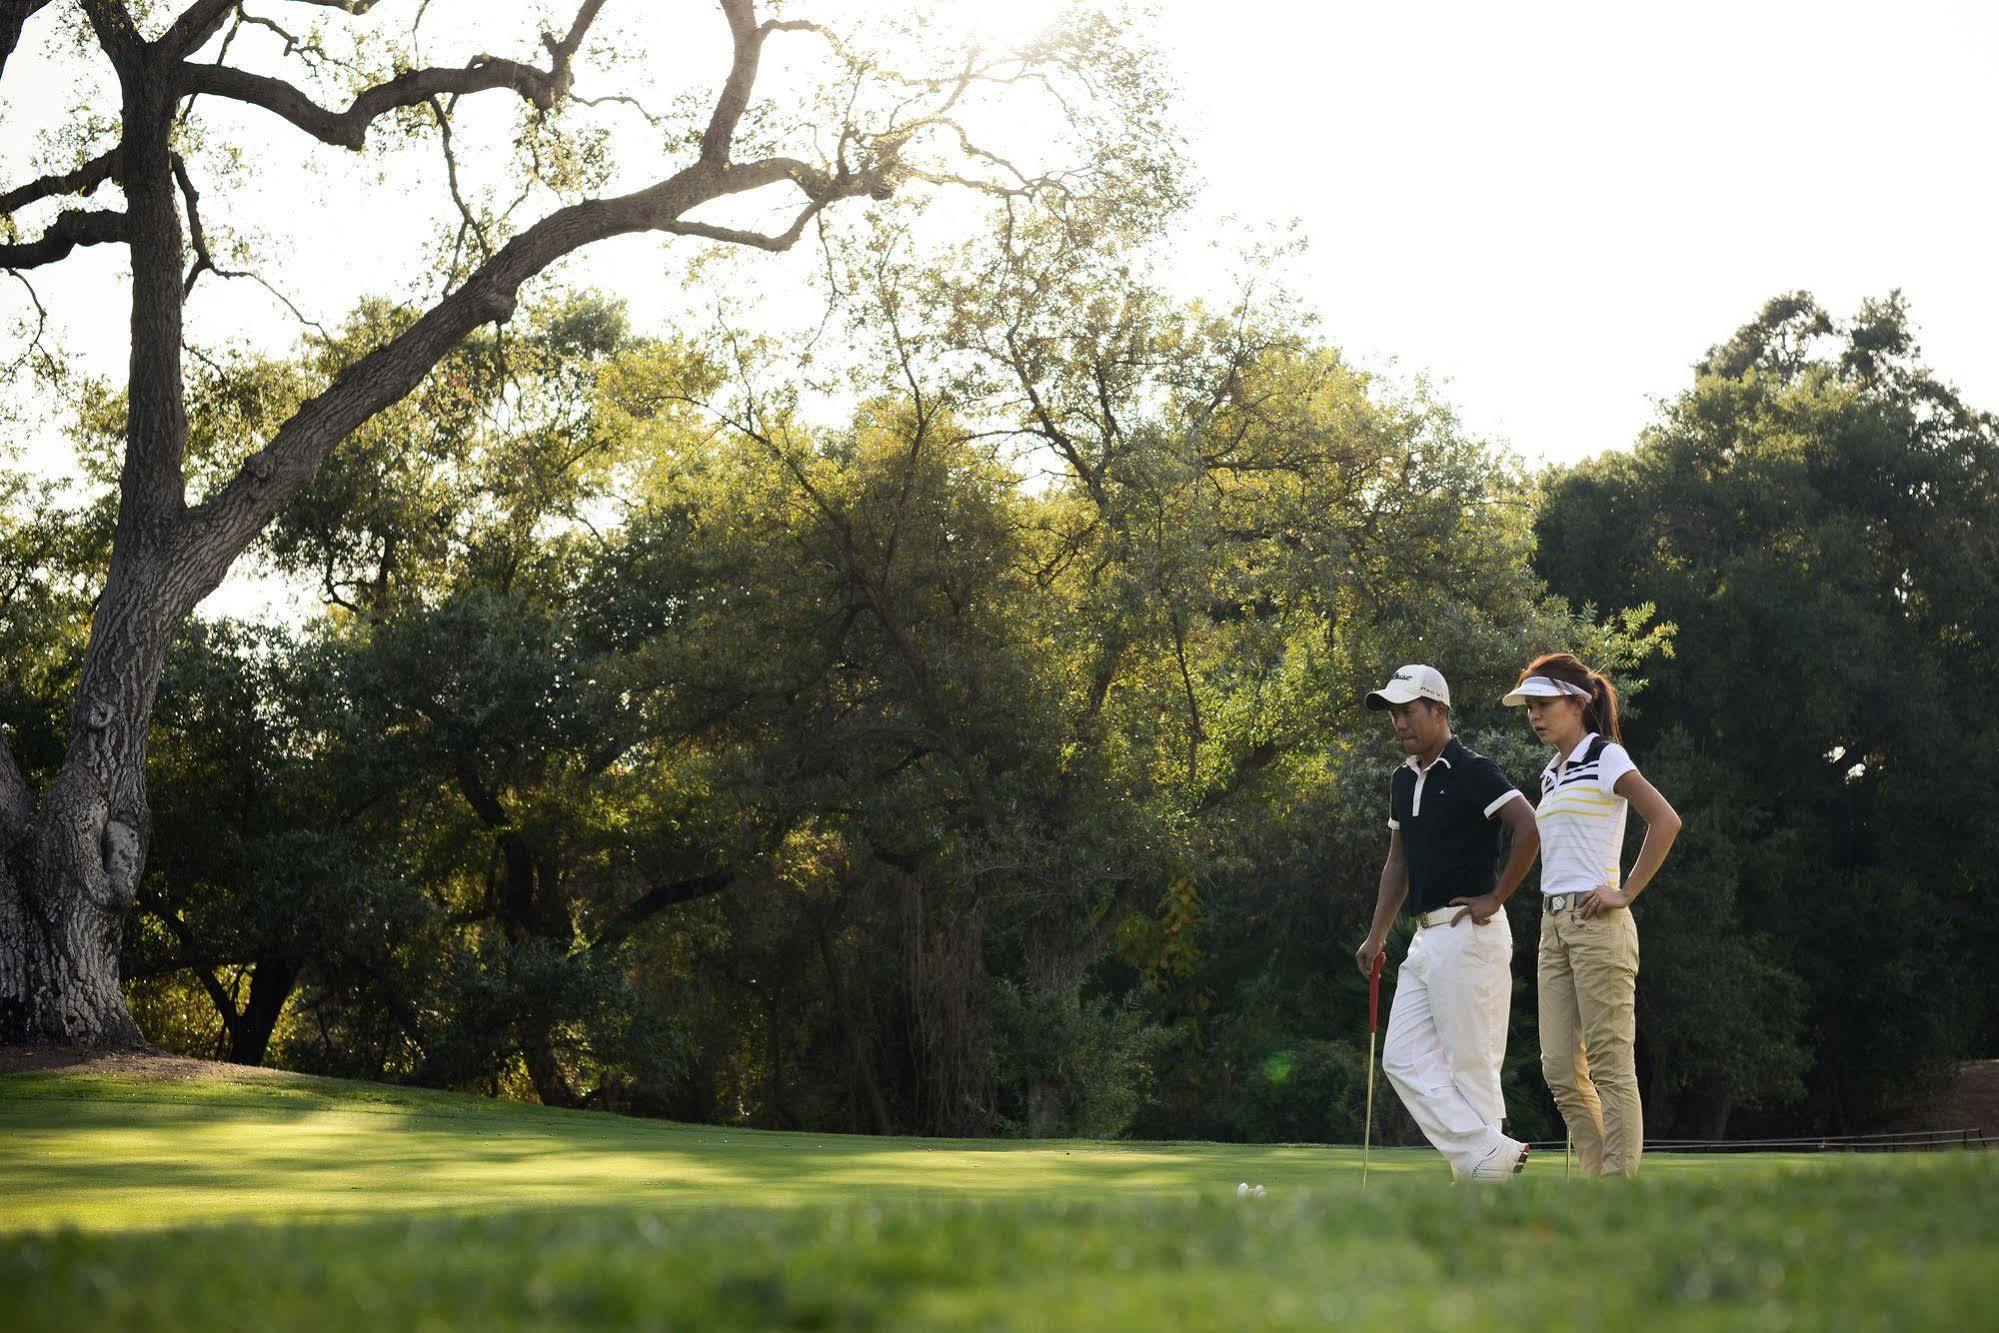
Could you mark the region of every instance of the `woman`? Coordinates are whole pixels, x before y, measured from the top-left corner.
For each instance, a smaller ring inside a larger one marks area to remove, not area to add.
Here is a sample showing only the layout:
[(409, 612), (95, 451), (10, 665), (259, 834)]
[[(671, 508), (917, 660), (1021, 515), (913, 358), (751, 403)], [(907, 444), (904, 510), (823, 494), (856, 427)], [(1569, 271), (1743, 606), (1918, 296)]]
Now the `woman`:
[[(1633, 1176), (1642, 1151), (1642, 1113), (1634, 1065), (1635, 987), (1639, 956), (1637, 927), (1628, 908), (1654, 879), (1682, 823), (1668, 801), (1644, 778), (1620, 743), (1616, 692), (1610, 681), (1569, 653), (1555, 653), (1534, 660), (1504, 703), (1525, 706), (1535, 735), (1555, 753), (1541, 777), (1537, 821), (1541, 838), (1543, 915), (1538, 955), (1539, 1030), (1544, 1073), (1573, 1138), (1584, 1174)], [(1628, 879), (1621, 879), (1620, 861), (1627, 810), (1634, 808), (1647, 825), (1644, 842)]]

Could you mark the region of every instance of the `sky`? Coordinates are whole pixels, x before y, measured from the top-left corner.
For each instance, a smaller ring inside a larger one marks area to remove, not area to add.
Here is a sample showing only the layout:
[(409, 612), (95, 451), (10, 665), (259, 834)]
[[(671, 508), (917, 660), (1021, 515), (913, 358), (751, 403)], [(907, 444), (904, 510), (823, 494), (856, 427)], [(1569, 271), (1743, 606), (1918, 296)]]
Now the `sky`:
[(1631, 443), (1660, 398), (1687, 385), (1690, 364), (1782, 290), (1809, 289), (1837, 315), (1899, 287), (1908, 297), (1928, 359), (1975, 404), (1999, 409), (1999, 259), (1994, 139), (1999, 127), (1999, 5), (1675, 0), (1675, 4), (1277, 4), (1169, 4), (1163, 33), (1186, 78), (1186, 112), (1212, 201), (1247, 215), (1299, 218), (1311, 242), (1302, 288), (1333, 337), (1357, 354), (1442, 376), (1470, 425), (1533, 457), (1563, 462)]
[[(1748, 0), (1631, 4), (1163, 0), (1153, 30), (1179, 81), (1178, 111), (1205, 194), (1180, 236), (1176, 275), (1198, 287), (1246, 232), (1294, 225), (1309, 247), (1288, 271), (1328, 338), (1370, 369), (1439, 381), (1469, 427), (1534, 461), (1563, 462), (1630, 445), (1662, 399), (1688, 384), (1690, 364), (1780, 291), (1807, 288), (1839, 316), (1867, 297), (1903, 290), (1930, 363), (1977, 405), (1999, 407), (1999, 255), (1991, 241), (1999, 194), (1992, 149), (1999, 116), (1999, 6), (1907, 0), (1894, 5)], [(362, 293), (417, 272), (411, 241), (445, 205), (409, 168), (364, 166), (251, 109), (238, 124), (250, 169), (236, 196), (237, 217), (293, 258), (272, 273), (307, 312), (330, 320)], [(126, 355), (117, 261), (107, 247), (36, 279), (68, 355), (88, 368), (115, 374)], [(70, 67), (49, 56), (49, 13), (33, 21), (0, 86), (0, 178), (21, 179), (34, 135), (68, 115)], [(677, 268), (657, 240), (603, 245), (573, 275), (632, 293), (635, 318), (663, 317)], [(259, 290), (238, 282), (202, 289), (192, 316), (196, 333), (288, 346), (297, 326)], [(1046, 17), (1059, 0), (955, 0), (956, 17), (1009, 37)], [(455, 24), (479, 37), (502, 26), (487, 2), (438, 0), (426, 21), (443, 51)], [(680, 74), (698, 84), (725, 56), (718, 19), (710, 35), (673, 45)], [(45, 422), (28, 455), (43, 466), (61, 466)], [(616, 0), (633, 22), (657, 24), (658, 7)], [(387, 0), (373, 14), (406, 23), (414, 0)], [(5, 317), (25, 309), (17, 291), (0, 289)], [(308, 7), (265, 0), (270, 13)]]

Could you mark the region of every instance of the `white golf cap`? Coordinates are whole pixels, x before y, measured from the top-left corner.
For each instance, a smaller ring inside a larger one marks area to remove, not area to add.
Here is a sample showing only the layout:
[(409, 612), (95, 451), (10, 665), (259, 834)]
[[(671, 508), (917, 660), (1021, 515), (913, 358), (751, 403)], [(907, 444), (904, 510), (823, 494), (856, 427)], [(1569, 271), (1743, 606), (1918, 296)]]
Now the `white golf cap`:
[(1365, 701), (1368, 709), (1379, 710), (1423, 698), (1450, 705), (1450, 696), (1448, 686), (1442, 674), (1432, 667), (1420, 663), (1399, 667), (1387, 684), (1367, 695)]
[(1591, 698), (1590, 692), (1569, 682), (1539, 675), (1528, 677), (1503, 699), (1504, 704), (1510, 706), (1524, 705), (1529, 698), (1555, 698), (1567, 695), (1587, 699)]

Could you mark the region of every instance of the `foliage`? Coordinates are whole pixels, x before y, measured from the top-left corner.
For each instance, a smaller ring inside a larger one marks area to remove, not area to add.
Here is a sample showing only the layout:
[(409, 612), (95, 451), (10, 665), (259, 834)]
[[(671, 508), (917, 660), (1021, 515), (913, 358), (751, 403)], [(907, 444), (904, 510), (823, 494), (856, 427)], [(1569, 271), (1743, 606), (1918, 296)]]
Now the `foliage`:
[[(1425, 386), (1390, 387), (1352, 368), (1258, 269), (1232, 304), (1175, 304), (1150, 285), (1134, 230), (1085, 209), (1018, 220), (948, 256), (920, 251), (893, 225), (831, 256), (848, 297), (842, 418), (807, 405), (829, 388), (783, 343), (637, 336), (617, 303), (587, 291), (548, 294), (500, 336), (464, 342), (400, 405), (364, 426), (266, 536), (268, 568), (320, 592), (322, 612), (282, 627), (196, 622), (172, 655), (150, 744), (157, 846), (125, 957), (133, 1004), (158, 1040), (202, 1053), (722, 1123), (895, 1132), (1356, 1140), (1364, 1091), (1364, 987), (1349, 958), (1373, 898), (1392, 745), (1358, 701), (1388, 663), (1429, 659), (1453, 680), (1459, 732), (1525, 785), (1545, 757), (1497, 697), (1532, 654), (1566, 645), (1614, 673), (1628, 698), (1631, 747), (1688, 825), (1660, 887), (1642, 903), (1641, 1066), (1653, 1132), (1719, 1133), (1738, 1115), (1773, 1125), (1841, 1126), (1887, 1110), (1992, 1032), (1991, 929), (1972, 908), (1993, 831), (1936, 806), (1936, 782), (1977, 782), (1994, 761), (1973, 740), (1993, 718), (1988, 545), (1995, 527), (1992, 424), (1922, 372), (1894, 301), (1838, 326), (1804, 298), (1787, 298), (1715, 352), (1635, 450), (1536, 479), (1468, 432)], [(14, 480), (5, 505), (15, 694), (24, 757), (52, 762), (103, 536)], [(194, 380), (191, 474), (226, 476), (254, 440), (412, 312), (373, 302), (294, 363), (235, 356)], [(1511, 910), (1519, 975), (1505, 1080), (1516, 1130), (1554, 1133), (1534, 1040), (1532, 891)], [(94, 389), (76, 433), (103, 477), (125, 426), (120, 399)], [(1378, 1097), (1380, 1141), (1415, 1141), (1407, 1116)], [(1936, 927), (1879, 940), (1882, 913)]]
[[(1995, 826), (1949, 793), (1989, 790), (1999, 774), (1988, 737), (1999, 724), (1999, 534), (1999, 428), (1923, 368), (1900, 296), (1865, 303), (1852, 320), (1835, 321), (1805, 294), (1780, 297), (1703, 361), (1694, 380), (1628, 454), (1609, 455), (1552, 477), (1538, 517), (1536, 565), (1556, 591), (1607, 607), (1649, 602), (1680, 629), (1673, 659), (1658, 664), (1632, 730), (1636, 755), (1668, 754), (1687, 784), (1672, 796), (1690, 816), (1689, 887), (1699, 904), (1666, 905), (1678, 868), (1658, 899), (1659, 943), (1708, 980), (1706, 996), (1684, 993), (1651, 1011), (1660, 1022), (1680, 1024), (1666, 1081), (1691, 1077), (1717, 1123), (1732, 1103), (1779, 1102), (1802, 1068), (1814, 1124), (1851, 1125), (1913, 1097), (1999, 1031), (1988, 959), (1996, 942), (1982, 900), (1993, 862)], [(1729, 1051), (1767, 1051), (1769, 1067), (1752, 1073)], [(1726, 1029), (1692, 1017), (1702, 1003)]]
[(0, 677), (0, 718), (5, 718), (9, 745), (25, 773), (44, 776), (58, 762), (67, 725), (59, 702), (75, 682), (92, 611), (92, 590), (108, 558), (112, 515), (107, 507), (91, 503), (71, 487), (0, 465), (0, 657), (7, 665)]

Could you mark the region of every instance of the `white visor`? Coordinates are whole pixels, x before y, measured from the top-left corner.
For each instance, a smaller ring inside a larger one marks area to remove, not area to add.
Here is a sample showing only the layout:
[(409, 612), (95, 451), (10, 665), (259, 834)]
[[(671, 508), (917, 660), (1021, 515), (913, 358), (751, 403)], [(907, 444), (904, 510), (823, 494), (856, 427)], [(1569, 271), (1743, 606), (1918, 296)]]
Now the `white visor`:
[(1506, 706), (1522, 706), (1530, 698), (1557, 698), (1565, 695), (1574, 696), (1587, 700), (1591, 697), (1590, 692), (1571, 683), (1544, 676), (1537, 675), (1529, 677), (1502, 699)]

